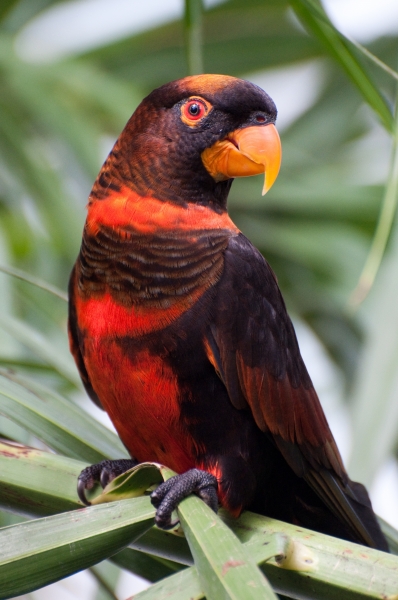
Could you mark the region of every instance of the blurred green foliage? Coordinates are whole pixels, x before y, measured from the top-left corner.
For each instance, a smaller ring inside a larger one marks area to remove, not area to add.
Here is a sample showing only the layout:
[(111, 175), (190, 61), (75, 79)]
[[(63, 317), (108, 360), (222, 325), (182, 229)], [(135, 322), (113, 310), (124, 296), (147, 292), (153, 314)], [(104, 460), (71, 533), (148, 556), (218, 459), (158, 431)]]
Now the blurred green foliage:
[[(65, 291), (71, 266), (78, 252), (85, 215), (85, 204), (93, 181), (108, 150), (142, 97), (161, 84), (188, 75), (186, 46), (191, 44), (190, 65), (195, 70), (203, 59), (204, 71), (250, 78), (261, 73), (266, 84), (268, 71), (314, 61), (322, 71), (320, 90), (304, 114), (282, 131), (283, 166), (277, 183), (265, 198), (261, 197), (261, 182), (255, 178), (234, 182), (229, 203), (231, 215), (243, 232), (258, 246), (276, 272), (291, 315), (309, 324), (345, 378), (347, 399), (355, 417), (353, 428), (355, 443), (353, 475), (369, 481), (398, 443), (397, 372), (398, 354), (398, 311), (387, 299), (395, 296), (398, 243), (391, 243), (373, 292), (357, 313), (347, 308), (373, 239), (384, 192), (383, 174), (387, 177), (388, 165), (375, 168), (381, 157), (388, 161), (396, 82), (331, 26), (318, 0), (227, 0), (202, 13), (202, 48), (194, 18), (181, 19), (49, 64), (28, 63), (17, 54), (15, 42), (26, 23), (62, 0), (2, 0), (0, 12), (0, 265), (16, 267)], [(72, 398), (80, 386), (68, 349), (66, 335), (66, 305), (62, 300), (26, 282), (0, 272), (0, 364), (31, 375)], [(384, 37), (371, 43), (369, 49), (391, 67), (397, 65), (398, 37)], [(22, 423), (0, 417), (0, 435), (23, 442), (32, 441)], [(388, 344), (383, 343), (386, 332), (390, 334)]]

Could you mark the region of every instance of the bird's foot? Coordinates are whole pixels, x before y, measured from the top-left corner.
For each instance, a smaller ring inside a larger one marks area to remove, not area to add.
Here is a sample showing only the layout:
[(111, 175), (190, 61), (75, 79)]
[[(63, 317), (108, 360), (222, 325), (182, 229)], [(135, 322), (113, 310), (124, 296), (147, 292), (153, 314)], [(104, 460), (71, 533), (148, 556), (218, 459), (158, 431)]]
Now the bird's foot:
[(103, 488), (116, 477), (132, 468), (139, 463), (133, 459), (120, 459), (118, 460), (104, 460), (99, 463), (89, 466), (82, 470), (78, 478), (77, 489), (78, 496), (83, 503), (88, 506), (92, 503), (86, 499), (85, 491), (93, 488), (96, 483), (100, 483)]
[(196, 469), (192, 469), (184, 473), (173, 477), (158, 486), (156, 490), (151, 494), (151, 501), (157, 510), (155, 518), (155, 522), (157, 526), (163, 529), (170, 529), (176, 525), (179, 521), (173, 522), (171, 520), (172, 513), (183, 499), (193, 493), (199, 496), (216, 514), (218, 509), (217, 482), (216, 477), (206, 471)]

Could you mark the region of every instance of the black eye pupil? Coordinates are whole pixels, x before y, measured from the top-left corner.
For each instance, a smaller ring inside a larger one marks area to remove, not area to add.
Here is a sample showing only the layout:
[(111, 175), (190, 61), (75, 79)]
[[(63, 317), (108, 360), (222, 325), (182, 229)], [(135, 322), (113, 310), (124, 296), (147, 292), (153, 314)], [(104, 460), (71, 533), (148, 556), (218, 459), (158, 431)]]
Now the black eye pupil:
[(199, 104), (195, 103), (194, 103), (190, 105), (188, 111), (189, 109), (189, 113), (193, 116), (197, 116), (198, 115), (200, 111), (200, 107)]
[(260, 114), (256, 115), (256, 121), (260, 123), (264, 123), (266, 120), (265, 116)]

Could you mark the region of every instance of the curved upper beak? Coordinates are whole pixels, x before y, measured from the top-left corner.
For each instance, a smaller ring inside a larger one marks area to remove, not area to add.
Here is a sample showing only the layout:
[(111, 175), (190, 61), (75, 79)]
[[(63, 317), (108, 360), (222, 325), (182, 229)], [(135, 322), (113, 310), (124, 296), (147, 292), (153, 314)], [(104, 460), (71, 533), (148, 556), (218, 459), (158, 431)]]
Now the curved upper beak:
[(202, 160), (205, 167), (211, 176), (217, 181), (225, 180), (230, 178), (250, 176), (265, 172), (265, 178), (263, 190), (263, 195), (269, 190), (275, 181), (279, 172), (282, 154), (279, 134), (273, 124), (258, 126), (253, 126), (237, 130), (231, 133), (224, 139), (217, 142), (211, 147), (202, 152)]

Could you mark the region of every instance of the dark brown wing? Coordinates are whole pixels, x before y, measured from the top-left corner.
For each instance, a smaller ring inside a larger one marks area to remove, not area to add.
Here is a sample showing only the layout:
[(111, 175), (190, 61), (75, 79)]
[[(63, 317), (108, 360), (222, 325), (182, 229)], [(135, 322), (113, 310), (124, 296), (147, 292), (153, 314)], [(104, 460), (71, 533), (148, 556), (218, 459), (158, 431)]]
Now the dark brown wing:
[(69, 283), (69, 304), (68, 327), (69, 341), (70, 349), (75, 361), (84, 386), (91, 400), (100, 408), (104, 410), (100, 401), (92, 386), (86, 369), (81, 351), (81, 346), (80, 339), (82, 335), (78, 325), (75, 304), (75, 294), (76, 278), (75, 274), (76, 268), (76, 264), (72, 271)]
[(290, 466), (297, 475), (304, 478), (329, 508), (349, 530), (354, 538), (371, 546), (376, 545), (357, 508), (364, 501), (354, 492), (355, 485), (348, 478), (342, 460), (300, 353), (294, 329), (287, 312), (273, 272), (262, 256), (242, 234), (230, 240), (226, 253), (224, 272), (218, 287), (216, 315), (206, 340), (207, 354), (227, 388), (232, 403), (238, 408), (250, 407), (258, 427), (265, 432), (271, 433), (276, 445)]

